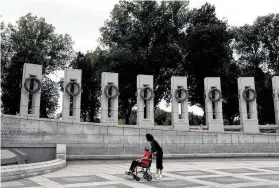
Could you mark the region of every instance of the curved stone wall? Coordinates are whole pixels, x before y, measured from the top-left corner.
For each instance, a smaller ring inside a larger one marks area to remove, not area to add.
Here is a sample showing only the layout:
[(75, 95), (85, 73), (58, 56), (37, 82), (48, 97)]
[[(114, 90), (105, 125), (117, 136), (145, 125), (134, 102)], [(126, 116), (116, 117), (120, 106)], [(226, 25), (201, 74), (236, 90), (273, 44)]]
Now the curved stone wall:
[(7, 166), (1, 167), (1, 181), (3, 182), (18, 179), (25, 178), (38, 175), (47, 173), (55, 171), (60, 169), (66, 166), (66, 162), (65, 160), (57, 159), (55, 160), (38, 163), (28, 164), (17, 165)]
[[(192, 154), (215, 153), (275, 153), (279, 152), (279, 134), (271, 133), (248, 133), (232, 132), (216, 133), (204, 131), (181, 131), (173, 130), (171, 126), (156, 126), (152, 129), (144, 128), (140, 128), (136, 126), (123, 125), (109, 126), (109, 124), (95, 123), (85, 123), (69, 121), (63, 121), (46, 119), (26, 118), (17, 116), (3, 115), (1, 118), (1, 148), (16, 148), (25, 152), (28, 156), (37, 155), (45, 156), (44, 160), (50, 160), (55, 158), (55, 150), (56, 144), (67, 144), (67, 156), (85, 155), (126, 155), (141, 154), (143, 146), (147, 144), (145, 137), (146, 132), (154, 135), (156, 140), (162, 145), (165, 154)], [(37, 162), (39, 159), (30, 159), (30, 156), (27, 161)]]
[(15, 154), (8, 150), (1, 150), (1, 166), (8, 165), (18, 164), (17, 163), (17, 156)]

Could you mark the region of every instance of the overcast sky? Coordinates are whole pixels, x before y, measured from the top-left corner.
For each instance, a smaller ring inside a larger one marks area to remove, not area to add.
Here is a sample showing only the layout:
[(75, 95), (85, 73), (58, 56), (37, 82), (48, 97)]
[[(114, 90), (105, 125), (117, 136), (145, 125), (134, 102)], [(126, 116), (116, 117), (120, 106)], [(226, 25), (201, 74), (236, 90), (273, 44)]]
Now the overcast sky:
[[(111, 10), (118, 0), (40, 0), (0, 0), (0, 13), (2, 16), (2, 20), (6, 23), (10, 22), (13, 23), (20, 17), (25, 15), (30, 12), (35, 15), (45, 18), (47, 23), (51, 23), (56, 29), (56, 33), (66, 33), (70, 35), (75, 43), (73, 48), (77, 51), (85, 52), (88, 50), (94, 50), (98, 44), (97, 40), (100, 36), (99, 28), (103, 26), (105, 20), (109, 18)], [(207, 2), (208, 2), (216, 6), (217, 17), (226, 19), (231, 26), (240, 26), (247, 23), (250, 24), (259, 16), (266, 15), (270, 13), (279, 13), (279, 0), (190, 0), (190, 8), (197, 8)], [(199, 114), (203, 113), (195, 108), (190, 108), (190, 112), (192, 110)], [(56, 78), (63, 76), (60, 72)], [(164, 108), (164, 103), (160, 107)], [(61, 105), (61, 98), (60, 100), (60, 107)]]
[[(99, 28), (103, 26), (105, 20), (109, 18), (111, 10), (118, 0), (39, 0), (0, 0), (0, 12), (2, 15), (3, 22), (10, 22), (14, 23), (21, 16), (25, 15), (29, 12), (38, 16), (45, 18), (47, 22), (53, 24), (53, 25), (58, 33), (67, 33), (71, 35), (75, 44), (74, 46), (75, 50), (79, 50), (85, 52), (88, 50), (93, 50), (98, 44), (97, 40), (100, 35)], [(221, 18), (227, 19), (230, 25), (239, 26), (247, 23), (251, 23), (259, 16), (266, 15), (270, 13), (274, 13), (279, 12), (279, 0), (190, 0), (190, 7), (198, 8), (205, 3), (208, 2), (215, 5), (217, 14)]]

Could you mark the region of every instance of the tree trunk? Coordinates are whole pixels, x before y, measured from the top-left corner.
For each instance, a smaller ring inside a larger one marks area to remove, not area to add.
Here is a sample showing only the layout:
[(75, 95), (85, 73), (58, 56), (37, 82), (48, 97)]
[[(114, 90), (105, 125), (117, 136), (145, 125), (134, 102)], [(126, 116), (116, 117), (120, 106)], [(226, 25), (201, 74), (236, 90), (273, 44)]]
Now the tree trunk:
[(233, 125), (234, 121), (234, 117), (232, 116), (230, 117), (228, 117), (229, 125)]
[(129, 123), (130, 119), (130, 114), (127, 110), (127, 113), (125, 115), (125, 124), (128, 125), (129, 125), (130, 121)]
[(125, 114), (125, 124), (129, 125), (130, 121), (131, 111), (132, 113), (132, 107), (135, 105), (131, 104), (127, 104), (129, 105), (128, 109)]

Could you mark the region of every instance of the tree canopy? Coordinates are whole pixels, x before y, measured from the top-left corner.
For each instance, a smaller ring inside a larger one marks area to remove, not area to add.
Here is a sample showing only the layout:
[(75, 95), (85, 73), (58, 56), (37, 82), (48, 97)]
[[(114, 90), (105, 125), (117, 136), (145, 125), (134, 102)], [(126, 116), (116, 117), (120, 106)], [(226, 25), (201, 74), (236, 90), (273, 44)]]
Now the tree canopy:
[(95, 51), (84, 54), (78, 51), (76, 58), (70, 63), (70, 67), (82, 70), (82, 82), (81, 86), (82, 90), (81, 99), (81, 119), (84, 121), (88, 121), (92, 122), (94, 121), (98, 121), (99, 110), (100, 106), (101, 84), (101, 73), (106, 70), (106, 66), (104, 62), (104, 58), (106, 54), (106, 52), (98, 48)]
[[(30, 14), (21, 17), (15, 25), (1, 23), (1, 72), (3, 113), (16, 114), (19, 109), (20, 90), (19, 86), (21, 82), (23, 63), (41, 64), (43, 68), (43, 81), (40, 117), (49, 117), (54, 115), (58, 106), (58, 84), (47, 77), (55, 71), (70, 67), (82, 70), (81, 116), (83, 121), (98, 121), (100, 107), (101, 77), (101, 72), (119, 72), (119, 87), (121, 95), (119, 97), (119, 117), (121, 123), (132, 124), (136, 123), (136, 114), (134, 110), (136, 106), (136, 95), (137, 89), (136, 76), (140, 74), (153, 75), (155, 96), (154, 100), (155, 116), (155, 123), (167, 125), (171, 123), (170, 113), (158, 108), (158, 105), (162, 99), (170, 102), (171, 76), (188, 76), (189, 104), (204, 108), (204, 77), (220, 77), (223, 100), (223, 114), (226, 124), (234, 124), (239, 115), (237, 83), (237, 77), (250, 76), (255, 78), (256, 91), (258, 96), (257, 100), (260, 124), (274, 123), (274, 113), (271, 83), (271, 77), (279, 73), (279, 14), (272, 14), (258, 17), (253, 24), (239, 27), (230, 27), (226, 21), (217, 17), (214, 6), (207, 3), (199, 8), (190, 9), (187, 1), (160, 2), (156, 1), (121, 1), (114, 6), (109, 18), (100, 29), (101, 34), (99, 47), (86, 53), (79, 52), (73, 53), (71, 36), (57, 34), (54, 27), (46, 22), (44, 18), (39, 18)], [(199, 124), (204, 122), (204, 118), (190, 114), (193, 123)]]
[(232, 30), (234, 37), (233, 48), (237, 56), (237, 62), (241, 70), (241, 76), (250, 76), (255, 78), (255, 82), (257, 94), (258, 114), (260, 124), (274, 123), (274, 111), (272, 94), (272, 90), (271, 79), (272, 75), (278, 74), (279, 68), (279, 14), (271, 14), (266, 16), (258, 17), (252, 25), (246, 25), (239, 27), (234, 27)]
[[(44, 68), (42, 70), (43, 76), (45, 76), (57, 70), (63, 69), (72, 57), (72, 45), (73, 43), (69, 35), (63, 35), (55, 33), (55, 28), (50, 24), (46, 23), (45, 19), (34, 16), (29, 13), (18, 20), (15, 25), (10, 24), (6, 26), (1, 22), (1, 36), (3, 37), (3, 41), (1, 41), (1, 55), (2, 53), (1, 62), (2, 68), (1, 72), (2, 104), (3, 113), (11, 114), (15, 114), (19, 112), (20, 98), (20, 83), (21, 85), (23, 67), (24, 63), (39, 64)], [(59, 94), (54, 82), (51, 80), (44, 77), (43, 82), (41, 102), (41, 117), (47, 117), (54, 114), (58, 106), (58, 100)]]

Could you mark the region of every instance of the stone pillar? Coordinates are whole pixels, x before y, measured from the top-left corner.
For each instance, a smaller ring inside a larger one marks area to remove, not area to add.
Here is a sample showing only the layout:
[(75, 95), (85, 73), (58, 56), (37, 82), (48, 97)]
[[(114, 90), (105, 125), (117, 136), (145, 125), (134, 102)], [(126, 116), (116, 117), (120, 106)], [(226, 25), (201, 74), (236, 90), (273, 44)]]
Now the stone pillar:
[(273, 93), (274, 103), (275, 119), (276, 124), (279, 126), (279, 76), (274, 76), (273, 75), (272, 80)]
[(118, 124), (118, 73), (114, 73), (104, 72), (102, 73), (101, 88), (102, 92), (101, 97), (101, 123), (111, 123)]
[(214, 132), (223, 132), (224, 130), (223, 120), (222, 107), (222, 101), (221, 86), (221, 82), (219, 77), (207, 77), (204, 79), (205, 97), (205, 105), (206, 125), (208, 126), (208, 130)]
[[(64, 72), (64, 81), (63, 86), (64, 90), (63, 94), (62, 113), (62, 119), (65, 120), (70, 120), (79, 122), (80, 120), (80, 115), (81, 95), (81, 80), (82, 72), (80, 69), (76, 69), (66, 68)], [(71, 111), (71, 99), (72, 101), (72, 114)], [(67, 93), (67, 88), (71, 95)]]
[[(153, 76), (151, 75), (138, 75), (137, 78), (137, 125), (141, 126), (142, 127), (148, 127), (146, 128), (154, 127), (154, 101), (153, 80)], [(142, 97), (145, 97), (150, 100), (145, 100), (141, 97), (141, 93), (145, 95)], [(149, 87), (150, 89), (144, 89), (145, 87)], [(146, 104), (146, 109), (145, 107)], [(146, 110), (146, 115), (145, 113)]]
[[(248, 91), (249, 93), (248, 99), (252, 101), (248, 101), (244, 98), (246, 91), (245, 93), (245, 89), (250, 89), (254, 91), (255, 91), (255, 85), (254, 78), (252, 77), (241, 77), (239, 78), (238, 79), (238, 88), (239, 102), (240, 118), (240, 122), (243, 127), (243, 132), (258, 133), (259, 131), (259, 126), (258, 122), (257, 111), (256, 94), (255, 92), (255, 96), (252, 92), (253, 91)], [(254, 99), (254, 100), (251, 99), (255, 98)], [(248, 115), (249, 112), (249, 117)]]
[[(187, 91), (187, 77), (184, 77), (172, 76), (171, 81), (171, 86), (172, 100), (171, 105), (172, 103), (172, 124), (175, 129), (180, 130), (184, 130), (189, 131), (189, 127), (188, 110), (188, 92), (184, 92)], [(179, 106), (180, 103), (180, 108)]]
[[(22, 116), (26, 116), (35, 117), (39, 118), (40, 110), (40, 105), (41, 89), (37, 88), (41, 86), (42, 78), (42, 65), (32, 64), (25, 63), (23, 69), (22, 85), (21, 89), (20, 108), (20, 115)], [(28, 113), (29, 95), (32, 94), (32, 98), (31, 111), (32, 112)], [(34, 93), (27, 91), (25, 86), (30, 89), (33, 90), (40, 89)], [(39, 84), (36, 82), (31, 80), (29, 82), (28, 79), (33, 77), (40, 82)], [(31, 88), (31, 82), (33, 82), (33, 88)]]

